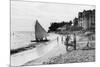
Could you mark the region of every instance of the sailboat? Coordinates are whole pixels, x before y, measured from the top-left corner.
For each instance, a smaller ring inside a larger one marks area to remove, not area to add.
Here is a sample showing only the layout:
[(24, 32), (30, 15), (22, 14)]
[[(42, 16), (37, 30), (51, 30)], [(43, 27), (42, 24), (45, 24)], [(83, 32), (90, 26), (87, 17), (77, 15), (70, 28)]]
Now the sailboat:
[(38, 20), (36, 20), (35, 29), (35, 40), (31, 40), (31, 42), (45, 42), (49, 41), (47, 38), (48, 34), (43, 27), (39, 24)]

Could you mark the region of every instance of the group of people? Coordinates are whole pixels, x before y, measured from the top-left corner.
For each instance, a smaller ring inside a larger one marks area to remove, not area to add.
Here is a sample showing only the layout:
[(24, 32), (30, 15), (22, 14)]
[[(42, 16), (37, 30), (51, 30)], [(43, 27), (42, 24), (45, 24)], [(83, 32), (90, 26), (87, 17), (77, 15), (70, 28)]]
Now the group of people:
[(65, 39), (65, 43), (64, 43), (66, 47), (66, 51), (68, 51), (68, 48), (69, 46), (74, 48), (75, 51), (76, 49), (76, 34), (74, 32), (73, 37), (73, 41), (71, 42), (69, 42), (71, 38), (71, 37), (68, 33)]
[[(61, 43), (65, 45), (66, 49), (66, 51), (69, 51), (69, 47), (70, 48), (72, 48), (70, 50), (76, 50), (77, 48), (76, 43), (77, 45), (77, 41), (75, 40), (77, 40), (76, 35), (75, 33), (71, 34), (67, 34), (66, 36), (61, 35), (61, 38), (57, 37), (57, 42), (61, 44)], [(89, 40), (87, 40), (86, 47), (82, 49), (91, 49), (92, 47), (91, 48)]]
[[(74, 41), (70, 42), (71, 38), (70, 34), (67, 34), (67, 35), (64, 39), (63, 35), (61, 39), (62, 45), (63, 43), (66, 47), (66, 50), (67, 52), (69, 47), (73, 47), (75, 51), (76, 49), (76, 34), (74, 32), (73, 36), (73, 40)], [(59, 42), (59, 37), (57, 37), (57, 42)]]

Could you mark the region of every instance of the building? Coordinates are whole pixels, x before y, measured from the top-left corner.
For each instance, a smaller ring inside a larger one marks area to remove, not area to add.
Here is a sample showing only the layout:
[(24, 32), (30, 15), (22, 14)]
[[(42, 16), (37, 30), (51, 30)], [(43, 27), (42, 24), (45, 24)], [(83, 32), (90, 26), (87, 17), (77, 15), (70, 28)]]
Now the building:
[(74, 26), (78, 26), (78, 18), (75, 17), (73, 20), (73, 22)]
[(84, 28), (85, 29), (90, 29), (95, 28), (95, 10), (86, 10), (88, 11), (84, 10), (83, 12), (79, 12), (78, 17), (78, 25)]

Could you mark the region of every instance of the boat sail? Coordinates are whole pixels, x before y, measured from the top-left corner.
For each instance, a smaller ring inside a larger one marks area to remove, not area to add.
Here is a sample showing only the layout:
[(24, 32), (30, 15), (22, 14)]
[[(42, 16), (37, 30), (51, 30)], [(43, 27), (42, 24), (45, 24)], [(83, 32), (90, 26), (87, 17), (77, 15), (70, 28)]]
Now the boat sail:
[(47, 38), (48, 34), (43, 27), (39, 24), (38, 20), (36, 20), (35, 29), (35, 39), (37, 39), (31, 42), (35, 42), (46, 41), (48, 41)]

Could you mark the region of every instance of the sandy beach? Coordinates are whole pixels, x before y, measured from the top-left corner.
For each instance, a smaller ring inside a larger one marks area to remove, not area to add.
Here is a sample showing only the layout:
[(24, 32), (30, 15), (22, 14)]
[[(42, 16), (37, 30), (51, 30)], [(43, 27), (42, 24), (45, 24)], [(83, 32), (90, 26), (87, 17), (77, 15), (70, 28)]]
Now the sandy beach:
[(51, 51), (51, 54), (50, 52), (48, 53), (42, 57), (35, 60), (29, 61), (29, 62), (24, 64), (24, 66), (41, 65), (44, 64), (59, 64), (70, 63), (74, 63), (78, 62), (76, 63), (83, 62), (94, 62), (95, 60), (95, 48), (94, 50), (95, 46), (95, 42), (94, 41), (90, 41), (90, 47), (94, 49), (90, 49), (86, 47), (87, 43), (87, 38), (82, 37), (84, 38), (82, 39), (81, 37), (77, 36), (77, 50), (73, 50), (69, 51), (66, 52), (64, 44), (59, 44), (63, 46), (59, 46), (59, 49), (58, 46)]
[[(30, 65), (28, 66), (37, 65), (48, 64), (52, 64), (67, 63), (82, 62), (87, 62), (92, 61), (90, 62), (95, 61), (95, 49), (89, 50), (83, 50), (82, 51), (83, 47), (84, 49), (87, 43), (87, 38), (84, 38), (82, 35), (82, 37), (78, 35), (77, 38), (77, 50), (66, 51), (66, 48), (64, 44), (65, 41), (63, 41), (62, 40), (62, 35), (64, 39), (65, 40), (65, 35), (53, 34), (49, 34), (51, 35), (47, 38), (51, 38), (50, 40), (52, 41), (45, 43), (40, 43), (36, 48), (32, 48), (32, 49), (17, 53), (13, 55), (11, 55), (11, 66), (26, 66)], [(95, 43), (96, 42), (92, 41), (90, 42), (90, 46), (95, 47)], [(57, 39), (58, 36), (58, 41)]]

